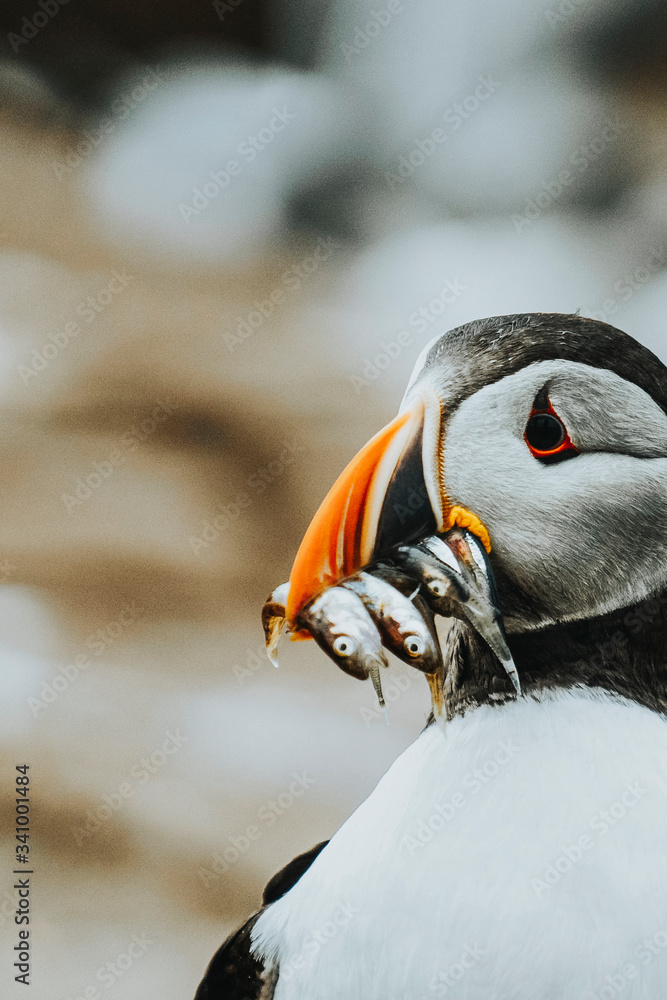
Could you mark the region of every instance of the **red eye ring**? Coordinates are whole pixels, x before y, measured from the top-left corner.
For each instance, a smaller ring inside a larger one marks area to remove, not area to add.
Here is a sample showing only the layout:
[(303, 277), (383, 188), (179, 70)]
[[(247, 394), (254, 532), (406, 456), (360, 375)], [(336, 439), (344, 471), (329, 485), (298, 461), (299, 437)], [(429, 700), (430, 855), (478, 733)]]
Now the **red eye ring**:
[(572, 442), (564, 423), (555, 410), (549, 399), (547, 399), (547, 407), (534, 404), (529, 417), (524, 435), (524, 439), (533, 457), (546, 461), (563, 456), (573, 457), (580, 453)]

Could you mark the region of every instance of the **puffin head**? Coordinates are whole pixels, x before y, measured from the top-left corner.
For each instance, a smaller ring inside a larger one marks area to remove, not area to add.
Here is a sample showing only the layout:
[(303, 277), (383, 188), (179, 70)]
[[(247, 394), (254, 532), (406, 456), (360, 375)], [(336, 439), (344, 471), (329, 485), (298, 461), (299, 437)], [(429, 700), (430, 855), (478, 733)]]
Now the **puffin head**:
[[(665, 593), (667, 582), (667, 369), (649, 350), (612, 326), (574, 315), (532, 314), (488, 318), (455, 329), (431, 341), (417, 361), (397, 418), (377, 434), (348, 465), (317, 512), (298, 552), (291, 575), (287, 617), (292, 620), (312, 596), (375, 560), (392, 547), (460, 524), (478, 535), (489, 552), (498, 585), (500, 607), (519, 669), (537, 677), (557, 655), (562, 683), (586, 682), (594, 683), (581, 663), (620, 626), (618, 617)], [(615, 658), (608, 655), (604, 675)]]

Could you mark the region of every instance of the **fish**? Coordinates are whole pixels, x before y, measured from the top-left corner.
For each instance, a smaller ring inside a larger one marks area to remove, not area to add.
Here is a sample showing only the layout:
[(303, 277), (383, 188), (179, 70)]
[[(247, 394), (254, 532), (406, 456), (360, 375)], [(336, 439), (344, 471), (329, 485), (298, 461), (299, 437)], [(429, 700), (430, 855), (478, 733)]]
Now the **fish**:
[(471, 589), (471, 595), (463, 611), (469, 621), (495, 654), (508, 674), (517, 694), (521, 694), (520, 679), (511, 653), (509, 649), (502, 616), (498, 606), (499, 597), (494, 573), (486, 550), (478, 538), (472, 533), (464, 529), (456, 529), (448, 535), (448, 543), (479, 584), (479, 590)]
[(297, 624), (308, 631), (324, 651), (346, 672), (360, 679), (366, 679), (368, 675), (367, 663), (368, 657), (375, 657), (385, 665), (386, 657), (382, 648), (379, 635), (360, 599), (354, 594), (339, 586), (331, 586), (307, 605), (298, 615)]
[(340, 586), (353, 592), (360, 598), (379, 632), (383, 645), (403, 661), (427, 674), (432, 674), (443, 667), (443, 661), (432, 612), (426, 603), (419, 610), (410, 598), (395, 587), (393, 579), (384, 579), (379, 567), (372, 573), (362, 571), (341, 581)]
[[(415, 544), (398, 546), (391, 553), (391, 559), (397, 563), (399, 568), (408, 574), (408, 578), (419, 583), (423, 594), (434, 612), (445, 617), (464, 617), (460, 606), (470, 598), (470, 592), (461, 565), (457, 560), (452, 551), (439, 537), (434, 536)], [(434, 542), (435, 553), (429, 547), (428, 542)]]
[(435, 613), (468, 621), (493, 652), (503, 667), (517, 694), (521, 694), (520, 679), (507, 640), (502, 617), (498, 607), (498, 597), (494, 574), (486, 551), (477, 537), (466, 529), (454, 528), (444, 536), (432, 535), (412, 545), (399, 546), (390, 554), (400, 569), (415, 577), (422, 584), (425, 598)]
[(342, 670), (361, 680), (370, 678), (382, 709), (387, 712), (381, 684), (381, 668), (389, 665), (382, 646), (427, 675), (435, 713), (441, 716), (444, 697), (444, 665), (434, 619), (434, 614), (466, 620), (487, 644), (504, 669), (517, 694), (521, 694), (521, 684), (505, 634), (493, 571), (487, 553), (479, 539), (466, 529), (457, 527), (441, 536), (434, 534), (409, 545), (396, 546), (377, 561), (320, 593), (299, 612), (294, 622), (287, 623), (286, 610), (289, 582), (275, 589), (263, 607), (262, 616), (268, 657), (277, 666), (277, 645), (285, 629), (295, 638), (312, 636), (320, 647)]
[(379, 634), (360, 599), (352, 592), (335, 586), (323, 592), (301, 611), (293, 628), (287, 625), (286, 606), (289, 589), (289, 581), (277, 587), (269, 596), (262, 609), (262, 619), (267, 655), (274, 666), (278, 668), (277, 647), (281, 636), (285, 630), (295, 638), (312, 637), (324, 651), (342, 670), (363, 681), (370, 677), (380, 705), (388, 721), (379, 668), (388, 666)]
[(364, 680), (370, 677), (381, 707), (386, 709), (381, 683), (380, 668), (388, 668), (388, 663), (378, 631), (360, 597), (352, 591), (341, 586), (333, 586), (323, 592), (298, 613), (296, 624), (309, 632), (323, 651), (343, 670), (356, 678)]
[(262, 609), (262, 623), (264, 632), (267, 655), (274, 667), (278, 667), (277, 646), (287, 623), (286, 616), (286, 604), (289, 591), (289, 581), (277, 587), (268, 597)]

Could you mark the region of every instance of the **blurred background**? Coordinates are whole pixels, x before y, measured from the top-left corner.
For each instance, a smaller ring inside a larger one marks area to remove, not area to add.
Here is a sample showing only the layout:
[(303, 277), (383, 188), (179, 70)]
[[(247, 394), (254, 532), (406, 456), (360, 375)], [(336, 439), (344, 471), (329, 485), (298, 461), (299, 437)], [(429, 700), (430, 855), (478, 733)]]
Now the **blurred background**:
[(33, 997), (46, 1000), (188, 1000), (222, 938), (257, 905), (264, 882), (295, 854), (330, 836), (422, 726), (430, 704), (426, 685), (395, 662), (386, 688), (392, 725), (385, 727), (370, 689), (339, 673), (311, 643), (285, 644), (278, 672), (264, 658), (259, 612), (268, 593), (287, 578), (296, 547), (313, 511), (345, 463), (396, 410), (416, 356), (432, 337), (464, 321), (509, 312), (578, 310), (623, 328), (667, 360), (664, 313), (667, 285), (667, 9), (653, 0), (445, 0), (196, 0), (4, 0), (0, 14), (0, 726), (3, 879), (0, 910), (3, 995), (23, 995), (12, 970), (14, 765), (30, 764), (33, 812)]

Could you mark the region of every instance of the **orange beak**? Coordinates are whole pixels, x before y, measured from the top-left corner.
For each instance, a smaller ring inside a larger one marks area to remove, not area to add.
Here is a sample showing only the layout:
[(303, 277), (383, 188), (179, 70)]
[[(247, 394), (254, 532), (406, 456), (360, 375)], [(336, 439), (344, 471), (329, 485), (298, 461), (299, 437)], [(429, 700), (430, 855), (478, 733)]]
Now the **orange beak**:
[(307, 636), (299, 631), (295, 621), (302, 608), (324, 590), (369, 564), (390, 548), (434, 533), (447, 531), (456, 524), (466, 527), (478, 535), (489, 550), (489, 534), (476, 516), (449, 501), (442, 480), (442, 408), (436, 396), (419, 394), (411, 404), (367, 443), (342, 472), (316, 513), (299, 547), (291, 573), (286, 616), (295, 638)]

